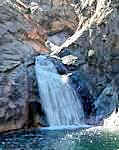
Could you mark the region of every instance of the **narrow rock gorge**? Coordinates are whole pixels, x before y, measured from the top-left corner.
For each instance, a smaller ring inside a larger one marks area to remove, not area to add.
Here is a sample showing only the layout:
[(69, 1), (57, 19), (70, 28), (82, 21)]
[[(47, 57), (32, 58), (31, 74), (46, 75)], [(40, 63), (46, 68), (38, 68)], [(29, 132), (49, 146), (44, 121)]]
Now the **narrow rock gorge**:
[(119, 99), (119, 1), (117, 0), (110, 1), (106, 0), (50, 0), (37, 0), (33, 1), (23, 0), (21, 4), (18, 0), (9, 0), (7, 1), (1, 1), (0, 8), (0, 132), (10, 131), (18, 129), (47, 126), (46, 114), (45, 114), (40, 101), (40, 94), (38, 94), (38, 85), (36, 80), (35, 67), (35, 57), (41, 55), (48, 55), (50, 59), (55, 65), (59, 74), (62, 75), (67, 74), (70, 80), (70, 84), (77, 94), (82, 103), (85, 117), (85, 124), (99, 125), (103, 119), (108, 117), (114, 110), (118, 111)]

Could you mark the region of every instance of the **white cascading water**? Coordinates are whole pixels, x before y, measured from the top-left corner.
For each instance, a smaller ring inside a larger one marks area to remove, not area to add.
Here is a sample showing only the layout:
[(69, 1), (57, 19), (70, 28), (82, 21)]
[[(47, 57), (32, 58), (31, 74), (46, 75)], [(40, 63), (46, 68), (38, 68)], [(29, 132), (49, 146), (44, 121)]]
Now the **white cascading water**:
[(75, 92), (72, 88), (68, 83), (68, 77), (63, 75), (59, 75), (53, 63), (50, 59), (48, 59), (46, 55), (36, 56), (35, 69), (35, 70), (38, 86), (38, 90), (40, 97), (42, 108), (43, 108), (46, 115), (47, 120), (49, 124), (49, 126), (53, 126), (70, 125), (80, 125), (84, 117), (84, 114), (82, 106)]

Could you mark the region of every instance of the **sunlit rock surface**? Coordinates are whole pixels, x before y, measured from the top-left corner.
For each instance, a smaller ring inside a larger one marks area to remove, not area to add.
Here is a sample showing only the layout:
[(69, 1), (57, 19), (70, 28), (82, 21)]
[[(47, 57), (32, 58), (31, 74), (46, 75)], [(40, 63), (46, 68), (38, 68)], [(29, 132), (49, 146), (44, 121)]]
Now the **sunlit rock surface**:
[(23, 38), (23, 34), (28, 32), (28, 28), (32, 28), (32, 24), (31, 24), (21, 15), (17, 12), (5, 4), (0, 6), (0, 60), (0, 115), (0, 132), (16, 129), (21, 128), (26, 124), (27, 114), (27, 108), (26, 106), (28, 101), (33, 100), (31, 101), (35, 101), (38, 99), (36, 94), (35, 93), (35, 83), (34, 64), (34, 57), (39, 54), (33, 49), (32, 44), (25, 44)]

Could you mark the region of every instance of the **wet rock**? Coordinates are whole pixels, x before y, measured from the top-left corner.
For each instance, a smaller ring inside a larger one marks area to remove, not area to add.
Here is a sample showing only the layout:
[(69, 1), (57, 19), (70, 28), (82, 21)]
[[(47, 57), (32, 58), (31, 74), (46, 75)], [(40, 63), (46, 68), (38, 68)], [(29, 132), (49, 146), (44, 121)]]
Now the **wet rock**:
[(66, 56), (62, 58), (62, 63), (66, 65), (76, 65), (76, 63), (78, 59), (78, 57), (70, 55)]
[(94, 116), (95, 116), (96, 109), (95, 108), (94, 102), (95, 100), (93, 97), (92, 88), (88, 78), (86, 77), (85, 73), (84, 73), (80, 71), (74, 71), (70, 76), (71, 84), (76, 91), (76, 92), (78, 96), (81, 100), (82, 105), (84, 110), (86, 120), (87, 119), (89, 119), (89, 117)]
[(45, 116), (40, 103), (36, 101), (30, 101), (32, 102), (28, 102), (27, 107), (28, 114), (26, 115), (28, 115), (27, 118), (27, 126), (28, 128), (32, 127), (45, 126), (46, 126), (46, 120), (44, 120)]
[(118, 95), (119, 93), (119, 74), (117, 74), (115, 78), (112, 80), (112, 84), (114, 91), (116, 91)]
[(85, 57), (81, 56), (83, 57), (79, 57), (71, 55), (68, 55), (61, 58), (62, 59), (62, 63), (68, 66), (72, 66), (79, 67), (77, 66), (81, 65), (85, 63), (85, 60), (83, 58)]
[(111, 85), (108, 85), (103, 91), (98, 98), (95, 103), (95, 106), (97, 110), (96, 113), (97, 118), (99, 115), (99, 117), (101, 116), (103, 118), (108, 115), (112, 113), (114, 109), (115, 109), (118, 102), (118, 100), (113, 91), (113, 89)]
[(58, 56), (61, 58), (65, 56), (72, 54), (71, 53), (69, 48), (64, 48), (63, 50), (58, 53)]
[(55, 65), (56, 68), (59, 73), (59, 74), (64, 75), (62, 74), (67, 74), (69, 72), (66, 66), (63, 64), (62, 63), (61, 59), (58, 57), (54, 57), (56, 56), (52, 57), (54, 56), (48, 58), (51, 60), (52, 60)]

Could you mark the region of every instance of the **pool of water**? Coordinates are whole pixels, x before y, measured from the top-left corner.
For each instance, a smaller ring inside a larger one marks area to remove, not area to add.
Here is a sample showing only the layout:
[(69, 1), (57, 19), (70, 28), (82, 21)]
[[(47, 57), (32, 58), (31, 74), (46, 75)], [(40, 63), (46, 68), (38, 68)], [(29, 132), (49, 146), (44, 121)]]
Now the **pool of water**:
[(92, 129), (84, 129), (58, 130), (41, 130), (37, 129), (30, 131), (24, 131), (17, 133), (5, 135), (1, 135), (0, 138), (0, 150), (119, 150), (119, 131), (111, 132), (106, 130), (94, 128), (90, 128)]

